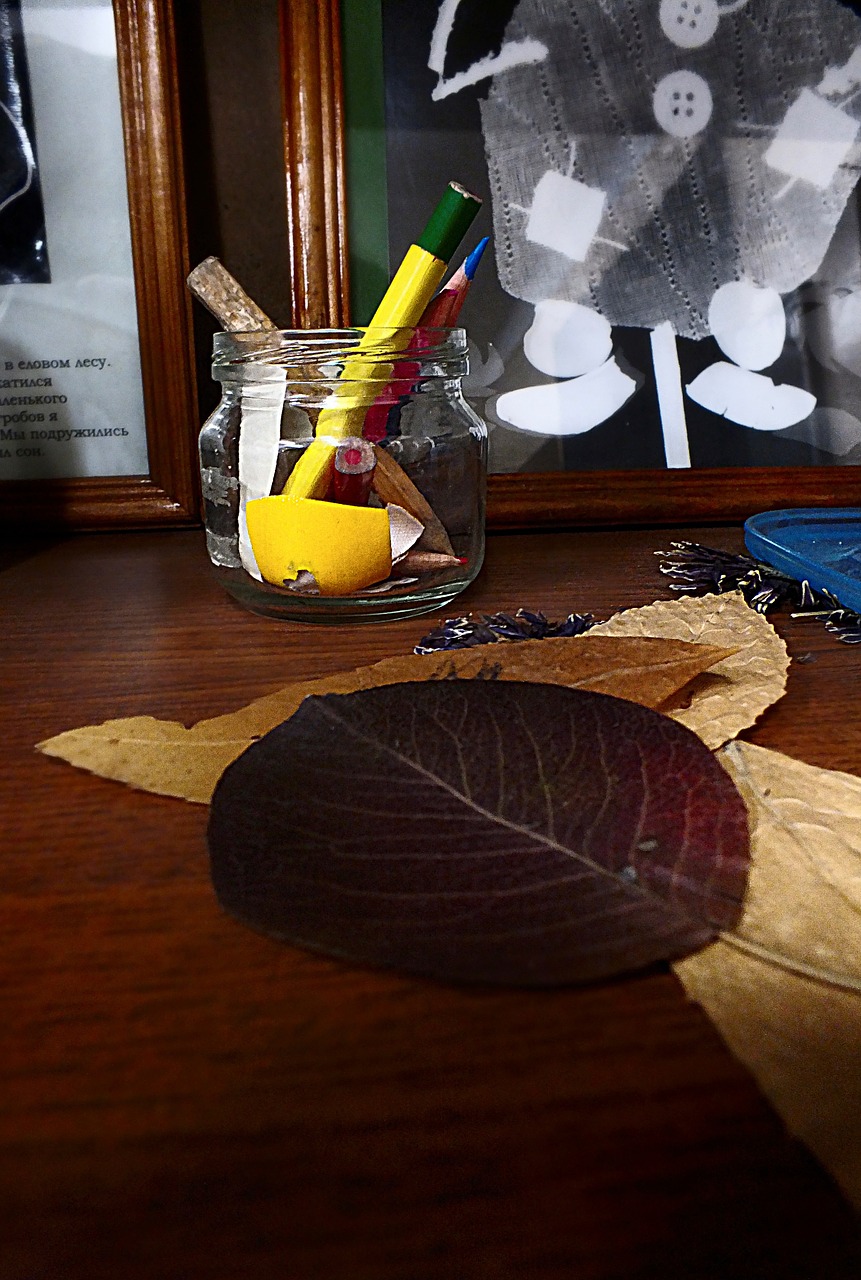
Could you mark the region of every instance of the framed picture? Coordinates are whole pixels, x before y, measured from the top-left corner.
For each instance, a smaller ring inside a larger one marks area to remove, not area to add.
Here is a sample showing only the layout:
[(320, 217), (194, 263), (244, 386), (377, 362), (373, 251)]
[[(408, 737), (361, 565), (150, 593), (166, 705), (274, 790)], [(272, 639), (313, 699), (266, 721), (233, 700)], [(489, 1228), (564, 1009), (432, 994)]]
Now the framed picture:
[(196, 523), (199, 509), (196, 455), (197, 415), (189, 303), (185, 283), (188, 266), (171, 0), (92, 0), (84, 7), (59, 0), (0, 0), (0, 30), (5, 78), (0, 87), (0, 491), (4, 525), (86, 528)]
[(346, 320), (367, 322), (391, 272), (448, 180), (457, 180), (483, 197), (487, 213), (475, 233), (492, 237), (462, 317), (473, 342), (469, 393), (489, 424), (491, 468), (488, 521), (495, 526), (732, 520), (769, 507), (859, 504), (861, 482), (861, 256), (856, 185), (861, 166), (861, 16), (842, 0), (704, 0), (688, 13), (689, 0), (575, 5), (534, 0), (330, 0), (320, 3), (282, 3), (287, 93), (287, 165), (293, 251), (297, 323)]

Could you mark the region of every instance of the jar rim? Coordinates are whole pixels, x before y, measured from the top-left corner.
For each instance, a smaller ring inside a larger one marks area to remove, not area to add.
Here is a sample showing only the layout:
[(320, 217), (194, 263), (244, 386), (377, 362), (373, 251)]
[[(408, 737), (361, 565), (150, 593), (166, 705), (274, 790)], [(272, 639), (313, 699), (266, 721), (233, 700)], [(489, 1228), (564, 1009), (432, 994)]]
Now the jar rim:
[(464, 328), (356, 326), (347, 328), (265, 330), (235, 332), (218, 331), (213, 337), (213, 364), (219, 367), (257, 363), (282, 367), (316, 365), (356, 357), (368, 362), (390, 362), (394, 359), (408, 359), (434, 363), (463, 359), (467, 352), (467, 336)]

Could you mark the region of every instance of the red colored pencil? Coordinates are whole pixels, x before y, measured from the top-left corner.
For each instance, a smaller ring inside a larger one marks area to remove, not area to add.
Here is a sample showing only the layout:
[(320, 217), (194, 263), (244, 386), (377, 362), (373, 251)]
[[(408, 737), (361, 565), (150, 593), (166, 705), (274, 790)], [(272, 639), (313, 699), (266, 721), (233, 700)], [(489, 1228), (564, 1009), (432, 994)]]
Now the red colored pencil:
[[(490, 239), (485, 236), (467, 257), (448, 282), (428, 303), (409, 344), (409, 350), (419, 352), (431, 344), (424, 331), (428, 329), (442, 329), (454, 327), (483, 253)], [(391, 408), (410, 392), (420, 365), (410, 361), (400, 361), (394, 365), (392, 380), (367, 412), (362, 433), (367, 439), (378, 442), (386, 437), (386, 424)]]
[(489, 241), (489, 237), (485, 237), (467, 257), (445, 286), (428, 304), (419, 322), (419, 328), (449, 328), (454, 326), (470, 287), (482, 255)]

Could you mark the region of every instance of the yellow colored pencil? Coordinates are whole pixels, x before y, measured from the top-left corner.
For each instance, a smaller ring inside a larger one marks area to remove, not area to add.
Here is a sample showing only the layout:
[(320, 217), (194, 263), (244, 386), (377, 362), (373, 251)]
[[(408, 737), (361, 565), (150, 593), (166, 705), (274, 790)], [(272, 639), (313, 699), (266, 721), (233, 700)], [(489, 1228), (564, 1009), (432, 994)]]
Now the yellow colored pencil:
[[(458, 184), (450, 183), (418, 240), (410, 246), (365, 332), (357, 344), (357, 353), (379, 339), (379, 330), (392, 330), (383, 341), (397, 351), (403, 330), (415, 328), (444, 276), (451, 258), (480, 208), (481, 201)], [(333, 405), (321, 409), (315, 431), (315, 439), (300, 457), (283, 490), (290, 497), (323, 498), (328, 488), (333, 457), (339, 440), (360, 434), (366, 411), (377, 395), (381, 385), (388, 383), (393, 367), (377, 359), (365, 360), (358, 354), (346, 362), (342, 373), (343, 385), (333, 395)]]

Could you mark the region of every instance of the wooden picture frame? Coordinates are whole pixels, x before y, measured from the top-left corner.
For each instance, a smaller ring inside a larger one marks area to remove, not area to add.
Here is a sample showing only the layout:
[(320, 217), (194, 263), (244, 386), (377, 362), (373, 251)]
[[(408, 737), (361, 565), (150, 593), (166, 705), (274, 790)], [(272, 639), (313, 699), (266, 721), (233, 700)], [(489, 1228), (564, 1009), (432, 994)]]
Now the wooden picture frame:
[[(346, 160), (340, 0), (281, 0), (286, 174), (293, 287), (294, 324), (311, 326), (349, 323), (349, 253), (345, 189)], [(861, 472), (854, 466), (794, 467), (666, 470), (575, 471), (498, 474), (489, 476), (488, 526), (498, 528), (632, 524), (665, 525), (688, 522), (733, 522), (764, 509), (806, 506), (849, 506), (861, 504)]]
[(189, 270), (172, 0), (113, 0), (117, 45), (119, 81), (148, 459), (148, 475), (0, 481), (0, 510), (4, 526), (83, 529), (197, 524), (201, 516), (196, 441), (199, 428), (191, 321), (191, 304), (185, 282)]

